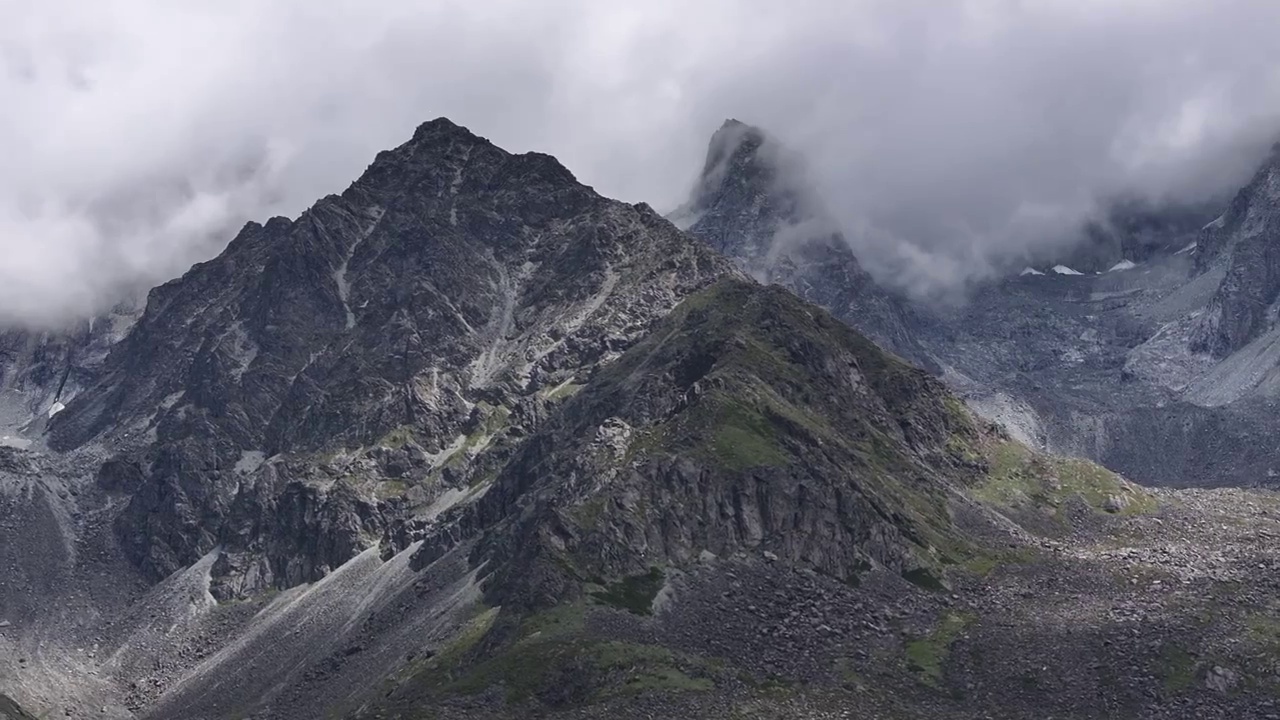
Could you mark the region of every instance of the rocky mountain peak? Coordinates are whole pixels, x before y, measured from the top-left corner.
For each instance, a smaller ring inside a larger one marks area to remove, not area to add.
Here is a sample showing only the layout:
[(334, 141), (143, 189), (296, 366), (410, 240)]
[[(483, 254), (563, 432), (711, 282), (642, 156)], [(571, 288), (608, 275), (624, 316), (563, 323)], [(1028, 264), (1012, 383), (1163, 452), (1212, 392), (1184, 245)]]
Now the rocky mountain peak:
[(802, 175), (797, 158), (787, 156), (779, 144), (760, 129), (736, 120), (727, 120), (710, 138), (703, 168), (688, 202), (673, 214), (673, 220), (693, 231), (718, 250), (738, 259), (751, 259), (757, 264), (765, 262), (772, 249), (774, 236), (781, 224), (801, 222), (799, 207)]
[(778, 284), (827, 309), (888, 349), (925, 367), (937, 370), (937, 364), (912, 336), (910, 311), (903, 299), (881, 285), (864, 269), (834, 220), (824, 210), (816, 189), (810, 184), (802, 158), (762, 130), (736, 120), (728, 120), (712, 135), (702, 172), (688, 202), (671, 215), (673, 221), (732, 259), (761, 282)]
[[(120, 449), (112, 475), (130, 478), (132, 497), (119, 529), (133, 559), (160, 576), (191, 563), (221, 544), (232, 559), (217, 566), (235, 587), (286, 586), (317, 578), (372, 542), (391, 523), (357, 475), (313, 475), (314, 465), (273, 464), (266, 459), (371, 452), (388, 445), (413, 447), (410, 458), (376, 460), (421, 475), (406, 485), (424, 507), (464, 477), (444, 474), (442, 466), (456, 453), (476, 450), (466, 440), (481, 428), (534, 427), (549, 391), (580, 381), (623, 351), (686, 295), (733, 270), (730, 264), (650, 211), (601, 197), (547, 155), (510, 153), (442, 118), (422, 125), (402, 146), (381, 154), (342, 195), (324, 197), (297, 218), (248, 224), (221, 255), (152, 292), (137, 326), (107, 357), (99, 381), (78, 396), (52, 424), (52, 445), (63, 450), (101, 443)], [(279, 502), (299, 507), (299, 525), (272, 521)], [(318, 535), (311, 522), (323, 522), (339, 530)]]

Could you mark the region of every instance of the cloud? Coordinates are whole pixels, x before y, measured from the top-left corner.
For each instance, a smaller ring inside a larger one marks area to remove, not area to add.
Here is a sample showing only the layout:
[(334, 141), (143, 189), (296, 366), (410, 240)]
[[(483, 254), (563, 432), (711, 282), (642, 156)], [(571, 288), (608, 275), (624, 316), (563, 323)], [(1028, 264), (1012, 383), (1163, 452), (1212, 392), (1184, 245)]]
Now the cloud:
[(1092, 213), (1099, 199), (1118, 193), (1180, 198), (1220, 192), (1240, 183), (1280, 125), (1280, 49), (1269, 36), (1280, 20), (1280, 5), (1252, 0), (804, 0), (783, 4), (754, 0), (632, 3), (578, 0), (303, 1), (0, 0), (0, 274), (0, 322), (49, 323), (91, 311), (126, 290), (162, 281), (218, 251), (242, 221), (298, 211), (354, 179), (377, 151), (401, 143), (420, 121), (444, 114), (512, 150), (535, 149), (556, 154), (584, 181), (606, 194), (670, 209), (682, 201), (702, 161), (707, 139), (726, 116), (764, 126), (808, 158), (814, 182), (873, 268), (895, 282), (946, 284), (982, 276), (1011, 257), (1066, 240), (1073, 222)]

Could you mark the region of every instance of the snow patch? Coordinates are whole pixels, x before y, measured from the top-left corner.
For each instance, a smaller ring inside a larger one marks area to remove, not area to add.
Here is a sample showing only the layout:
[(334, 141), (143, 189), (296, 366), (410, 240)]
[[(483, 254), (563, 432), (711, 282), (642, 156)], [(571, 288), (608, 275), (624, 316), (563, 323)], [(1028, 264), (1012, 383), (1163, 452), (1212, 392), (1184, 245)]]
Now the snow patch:
[(1019, 274), (1022, 276), (1032, 275), (1033, 276), (1042, 276), (1046, 273), (1044, 273), (1028, 266), (1022, 270)]
[(1110, 267), (1107, 272), (1112, 272), (1129, 270), (1137, 267), (1137, 264), (1127, 259), (1125, 259)]
[(1084, 274), (1064, 265), (1057, 265), (1052, 268), (1052, 271), (1058, 274), (1080, 276)]
[(1173, 254), (1175, 255), (1179, 255), (1191, 252), (1195, 250), (1198, 246), (1198, 242), (1193, 241), (1185, 247), (1178, 251)]
[(50, 408), (48, 412), (48, 418), (52, 418), (60, 412), (65, 409), (65, 405), (60, 402), (55, 402)]

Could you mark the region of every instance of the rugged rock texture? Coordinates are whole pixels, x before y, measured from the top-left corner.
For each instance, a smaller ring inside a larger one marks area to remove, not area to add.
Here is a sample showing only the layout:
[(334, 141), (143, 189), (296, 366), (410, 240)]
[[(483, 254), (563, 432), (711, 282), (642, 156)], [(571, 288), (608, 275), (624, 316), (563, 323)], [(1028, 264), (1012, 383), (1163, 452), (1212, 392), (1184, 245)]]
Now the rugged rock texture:
[(1193, 349), (1205, 351), (1221, 358), (1239, 350), (1274, 326), (1276, 318), (1276, 301), (1280, 294), (1280, 146), (1277, 146), (1249, 184), (1235, 196), (1225, 214), (1205, 228), (1198, 251), (1198, 263), (1201, 271), (1208, 271), (1216, 264), (1225, 264), (1226, 272), (1217, 291), (1200, 322), (1193, 340)]
[(731, 121), (713, 137), (704, 174), (692, 201), (672, 216), (758, 277), (781, 284), (822, 305), (884, 346), (938, 373), (986, 417), (1002, 422), (1017, 438), (1040, 449), (1095, 459), (1152, 485), (1265, 485), (1280, 476), (1280, 458), (1258, 439), (1280, 430), (1275, 408), (1280, 395), (1280, 331), (1271, 331), (1276, 289), (1270, 286), (1269, 221), (1277, 201), (1267, 193), (1274, 157), (1219, 220), (1213, 203), (1156, 206), (1120, 201), (1066, 262), (1084, 274), (1059, 274), (1044, 264), (1040, 274), (1029, 273), (974, 287), (965, 303), (949, 307), (907, 306), (878, 289), (824, 222), (812, 189), (804, 186), (802, 165), (757, 129)]
[(1186, 203), (1165, 202), (1158, 203), (1137, 199), (1126, 199), (1113, 202), (1102, 219), (1088, 223), (1084, 229), (1084, 239), (1066, 255), (1044, 258), (1040, 264), (1047, 268), (1060, 263), (1082, 272), (1106, 272), (1124, 261), (1141, 264), (1181, 250), (1197, 240), (1204, 226), (1219, 216), (1226, 199)]
[(109, 312), (73, 327), (51, 330), (10, 329), (0, 333), (0, 432), (4, 437), (0, 441), (11, 445), (26, 446), (39, 441), (50, 418), (58, 413), (84, 389), (95, 382), (110, 348), (124, 337), (142, 311), (140, 302), (128, 300), (118, 304)]
[[(481, 568), (485, 602), (440, 650), (395, 678), (384, 695), (355, 712), (357, 717), (435, 718), (600, 717), (829, 718), (864, 715), (898, 717), (1229, 717), (1268, 713), (1272, 628), (1241, 631), (1269, 601), (1270, 581), (1247, 570), (1277, 561), (1248, 538), (1280, 529), (1268, 516), (1276, 497), (1238, 495), (1217, 504), (1198, 494), (1172, 506), (1089, 462), (1043, 456), (978, 425), (939, 381), (898, 361), (821, 311), (775, 289), (724, 281), (685, 302), (646, 339), (594, 378), (515, 454), (482, 500), (451, 515), (477, 541), (471, 562)], [(1249, 518), (1209, 556), (1173, 549), (1210, 526), (1221, 511)], [(1248, 586), (1221, 622), (1196, 615), (1238, 581)], [(429, 538), (416, 561), (431, 568), (448, 543)]]
[(919, 320), (901, 298), (877, 284), (863, 268), (833, 220), (827, 216), (814, 189), (808, 185), (802, 160), (758, 128), (730, 119), (712, 136), (703, 170), (689, 202), (671, 214), (672, 220), (729, 257), (762, 282), (776, 283), (825, 308), (893, 352), (933, 371), (939, 367), (915, 339), (911, 326)]
[[(494, 604), (536, 606), (539, 601), (563, 599), (541, 587), (557, 567), (572, 567), (578, 578), (622, 578), (646, 573), (651, 565), (688, 565), (704, 553), (765, 552), (849, 583), (870, 567), (927, 575), (937, 563), (962, 561), (964, 541), (951, 536), (946, 506), (949, 491), (974, 481), (983, 469), (971, 451), (979, 436), (967, 415), (937, 380), (884, 352), (840, 322), (781, 289), (727, 280), (685, 302), (642, 343), (604, 370), (519, 451), (475, 509), (478, 526), (488, 527), (493, 566), (507, 562), (509, 576), (493, 583)], [(527, 588), (523, 579), (539, 564), (548, 568)]]
[[(318, 579), (376, 540), (391, 523), (369, 493), (353, 489), (365, 478), (290, 466), (279, 457), (288, 453), (334, 453), (382, 444), (411, 445), (420, 470), (440, 466), (463, 445), (482, 417), (527, 406), (542, 392), (569, 383), (625, 349), (687, 294), (732, 269), (646, 207), (603, 199), (545, 154), (512, 155), (444, 119), (423, 124), (409, 142), (379, 157), (344, 194), (323, 199), (293, 222), (282, 218), (246, 226), (221, 255), (152, 292), (134, 331), (110, 352), (97, 383), (79, 395), (52, 425), (52, 445), (61, 451), (101, 442), (128, 448), (119, 459), (140, 478), (117, 525), (128, 552), (157, 578), (189, 565), (220, 544), (231, 555), (214, 570), (235, 575), (227, 581), (245, 591)], [(432, 497), (448, 490), (437, 473), (425, 490)]]

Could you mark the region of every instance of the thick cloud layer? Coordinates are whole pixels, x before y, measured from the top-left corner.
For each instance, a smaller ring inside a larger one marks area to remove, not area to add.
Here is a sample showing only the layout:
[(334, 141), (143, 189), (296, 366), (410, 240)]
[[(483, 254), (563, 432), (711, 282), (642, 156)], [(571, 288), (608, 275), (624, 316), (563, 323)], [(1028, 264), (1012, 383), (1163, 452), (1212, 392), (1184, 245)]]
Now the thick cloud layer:
[(0, 322), (50, 323), (91, 311), (128, 290), (164, 280), (218, 251), (243, 220), (299, 212), (318, 196), (341, 190), (382, 149), (404, 141), (418, 122), (444, 114), (513, 150), (550, 151), (603, 193), (673, 208), (689, 189), (711, 132), (730, 115), (766, 127), (809, 157), (817, 184), (874, 271), (915, 288), (949, 287), (980, 276), (1031, 249), (1062, 242), (1098, 200), (1120, 192), (1189, 198), (1238, 185), (1280, 127), (1280, 49), (1270, 37), (1280, 24), (1280, 4), (1256, 0), (807, 0), (779, 4), (761, 0), (543, 1), (190, 0), (176, 4), (136, 0), (0, 0)]

